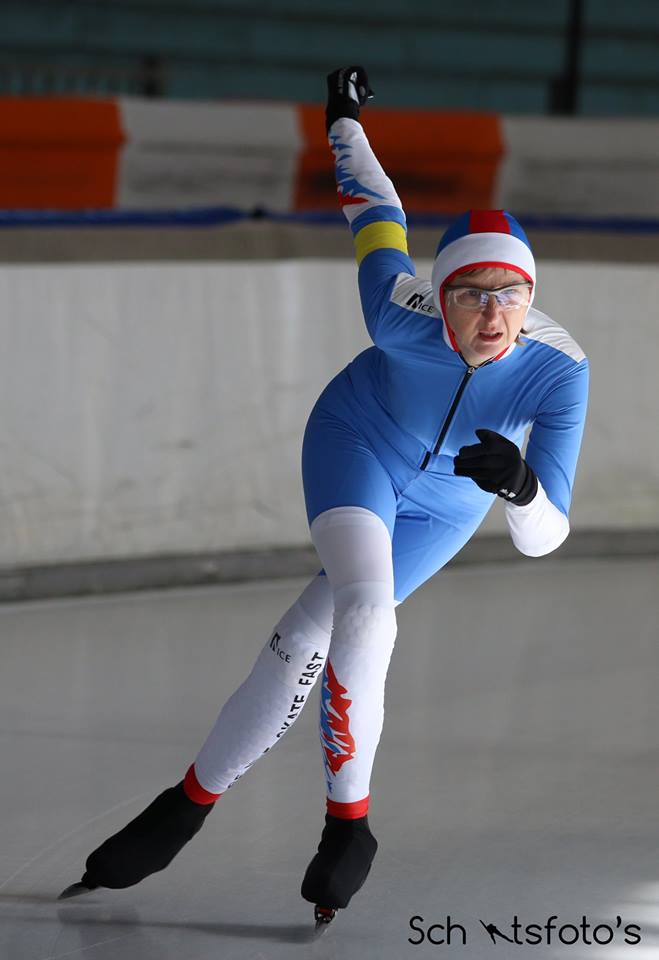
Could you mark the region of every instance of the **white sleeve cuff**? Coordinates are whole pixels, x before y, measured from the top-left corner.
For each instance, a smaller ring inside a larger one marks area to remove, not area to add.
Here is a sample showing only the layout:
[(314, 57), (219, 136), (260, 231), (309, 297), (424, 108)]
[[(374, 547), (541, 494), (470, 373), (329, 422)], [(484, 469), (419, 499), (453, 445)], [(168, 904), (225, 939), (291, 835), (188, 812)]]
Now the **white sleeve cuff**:
[(533, 500), (524, 507), (505, 502), (505, 515), (514, 545), (522, 553), (528, 556), (541, 556), (551, 552), (561, 545), (568, 536), (570, 527), (568, 519), (548, 498), (544, 489), (538, 479), (538, 491)]

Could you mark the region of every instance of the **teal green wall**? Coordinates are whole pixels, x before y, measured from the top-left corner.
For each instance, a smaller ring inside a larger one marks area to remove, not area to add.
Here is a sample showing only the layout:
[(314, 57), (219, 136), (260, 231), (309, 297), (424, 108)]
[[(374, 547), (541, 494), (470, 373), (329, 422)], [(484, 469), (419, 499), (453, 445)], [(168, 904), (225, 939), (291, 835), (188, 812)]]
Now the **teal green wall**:
[[(552, 84), (562, 71), (568, 0), (499, 0), (466, 0), (462, 4), (443, 0), (376, 0), (369, 5), (350, 0), (320, 3), (315, 0), (108, 0), (3, 0), (0, 21), (0, 93), (74, 92), (108, 94), (142, 92), (144, 55), (159, 57), (159, 81), (164, 96), (176, 98), (250, 98), (313, 102), (324, 101), (324, 75), (344, 63), (363, 62), (369, 69), (379, 105), (485, 109), (510, 113), (544, 113), (550, 109)], [(578, 108), (585, 114), (659, 114), (659, 0), (585, 0), (586, 34)]]

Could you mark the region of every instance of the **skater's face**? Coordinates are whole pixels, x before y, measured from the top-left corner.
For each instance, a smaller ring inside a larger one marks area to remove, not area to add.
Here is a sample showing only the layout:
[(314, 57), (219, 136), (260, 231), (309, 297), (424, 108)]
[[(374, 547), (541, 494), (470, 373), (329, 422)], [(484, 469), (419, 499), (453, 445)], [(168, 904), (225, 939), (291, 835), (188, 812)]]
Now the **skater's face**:
[[(521, 330), (529, 307), (531, 284), (519, 273), (503, 268), (495, 267), (475, 270), (463, 275), (458, 275), (444, 289), (444, 300), (447, 324), (453, 331), (461, 353), (468, 364), (476, 366), (501, 353), (515, 341)], [(489, 295), (484, 295), (480, 291), (489, 291)]]

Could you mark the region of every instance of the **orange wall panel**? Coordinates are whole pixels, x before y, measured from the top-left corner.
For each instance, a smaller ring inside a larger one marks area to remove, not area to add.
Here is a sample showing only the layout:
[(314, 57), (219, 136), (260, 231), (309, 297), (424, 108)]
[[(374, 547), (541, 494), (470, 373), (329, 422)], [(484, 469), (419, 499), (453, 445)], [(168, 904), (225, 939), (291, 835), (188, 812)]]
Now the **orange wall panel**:
[[(493, 205), (496, 174), (504, 150), (499, 117), (493, 114), (419, 110), (393, 110), (368, 107), (361, 116), (371, 146), (386, 172), (391, 178), (406, 210), (410, 212), (437, 213), (456, 213), (471, 208), (488, 208)], [(326, 138), (324, 108), (303, 105), (298, 108), (305, 144), (299, 163), (295, 202), (295, 209), (338, 209), (332, 157)]]
[(118, 104), (111, 100), (58, 97), (0, 97), (0, 207), (6, 209), (45, 209), (60, 210), (99, 209), (113, 207), (115, 199), (119, 151), (124, 140)]

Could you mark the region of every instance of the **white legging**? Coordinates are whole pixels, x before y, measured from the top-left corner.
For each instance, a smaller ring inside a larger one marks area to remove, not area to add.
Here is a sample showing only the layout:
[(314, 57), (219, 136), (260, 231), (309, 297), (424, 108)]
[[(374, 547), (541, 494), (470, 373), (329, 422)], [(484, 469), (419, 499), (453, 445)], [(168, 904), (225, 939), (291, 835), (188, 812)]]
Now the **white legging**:
[(193, 767), (198, 782), (208, 793), (221, 794), (282, 737), (299, 715), (318, 676), (323, 675), (320, 730), (327, 785), (328, 809), (340, 817), (356, 817), (366, 813), (371, 771), (382, 727), (385, 679), (396, 635), (396, 628), (391, 539), (385, 524), (375, 513), (360, 507), (339, 507), (324, 512), (311, 524), (311, 535), (327, 576), (316, 576), (277, 624), (246, 680), (226, 702)]

